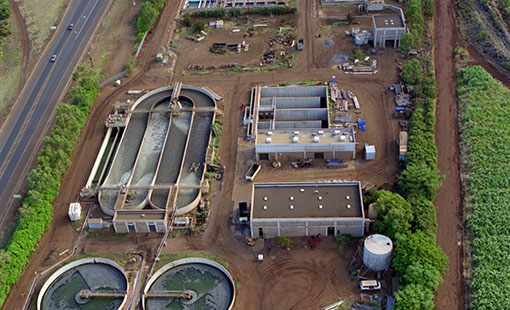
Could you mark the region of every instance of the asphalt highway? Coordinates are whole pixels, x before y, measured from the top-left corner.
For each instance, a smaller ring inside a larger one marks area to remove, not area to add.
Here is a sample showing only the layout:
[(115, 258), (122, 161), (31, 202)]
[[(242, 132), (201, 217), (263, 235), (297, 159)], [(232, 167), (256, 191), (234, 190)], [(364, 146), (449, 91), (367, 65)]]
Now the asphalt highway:
[[(25, 176), (34, 161), (36, 153), (43, 137), (47, 132), (48, 125), (51, 120), (59, 100), (69, 81), (76, 66), (104, 13), (110, 0), (73, 0), (48, 46), (30, 76), (5, 124), (0, 130), (0, 232), (4, 227), (5, 221), (11, 218), (20, 202), (14, 199), (13, 195), (17, 193), (24, 184)], [(54, 62), (49, 61), (52, 55), (58, 55)], [(75, 25), (71, 30), (67, 29), (71, 23)]]

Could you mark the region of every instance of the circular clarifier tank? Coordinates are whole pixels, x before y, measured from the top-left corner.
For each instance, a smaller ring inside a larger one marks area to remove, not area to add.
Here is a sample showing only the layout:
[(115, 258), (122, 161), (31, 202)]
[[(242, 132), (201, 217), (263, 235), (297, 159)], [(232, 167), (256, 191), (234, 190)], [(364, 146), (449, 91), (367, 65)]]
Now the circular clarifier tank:
[(167, 309), (176, 310), (185, 309), (190, 310), (227, 310), (232, 309), (235, 297), (235, 288), (232, 277), (224, 267), (213, 261), (201, 258), (186, 258), (175, 261), (164, 266), (153, 275), (149, 281), (144, 291), (144, 310), (151, 310)]
[(99, 258), (88, 258), (75, 261), (62, 267), (53, 274), (49, 278), (42, 287), (37, 300), (37, 310), (111, 310), (122, 309), (125, 305), (127, 299), (128, 281), (121, 267), (114, 262), (110, 260)]

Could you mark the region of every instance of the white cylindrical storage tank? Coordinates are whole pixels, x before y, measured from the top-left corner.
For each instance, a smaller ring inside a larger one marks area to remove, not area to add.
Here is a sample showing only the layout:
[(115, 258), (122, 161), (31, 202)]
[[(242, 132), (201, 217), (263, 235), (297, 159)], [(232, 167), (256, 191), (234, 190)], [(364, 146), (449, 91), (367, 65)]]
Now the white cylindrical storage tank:
[(386, 236), (378, 234), (374, 234), (367, 237), (364, 242), (364, 246), (363, 261), (365, 265), (370, 269), (374, 271), (379, 271), (386, 270), (389, 266), (391, 259), (392, 250), (393, 246), (392, 242), (390, 238)]

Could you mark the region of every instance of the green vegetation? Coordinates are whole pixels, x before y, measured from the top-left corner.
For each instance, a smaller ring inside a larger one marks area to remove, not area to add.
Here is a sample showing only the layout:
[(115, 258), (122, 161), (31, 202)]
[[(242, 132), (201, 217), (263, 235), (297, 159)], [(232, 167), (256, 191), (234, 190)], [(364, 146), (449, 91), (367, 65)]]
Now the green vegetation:
[(246, 10), (243, 14), (255, 14), (267, 16), (272, 15), (277, 15), (294, 14), (298, 11), (296, 7), (284, 6), (274, 6), (266, 7), (268, 6), (264, 7), (252, 8)]
[(471, 213), (466, 217), (472, 242), (471, 248), (473, 265), (471, 288), (472, 292), (471, 308), (480, 310), (493, 309), (510, 309), (510, 299), (508, 295), (510, 288), (510, 280), (508, 268), (510, 264), (509, 233), (510, 210), (507, 205), (510, 200), (510, 126), (508, 122), (510, 111), (510, 91), (479, 66), (460, 68), (458, 75), (458, 96), (460, 105), (459, 122), (461, 137), (462, 167), (464, 172), (465, 190), (467, 201), (466, 209)]
[(198, 10), (191, 13), (191, 17), (211, 18), (216, 17), (216, 18), (223, 17), (225, 16), (226, 12), (226, 10), (222, 8), (217, 8), (219, 9), (203, 10)]
[[(237, 17), (241, 15), (252, 15), (254, 14), (267, 16), (272, 15), (276, 15), (295, 14), (297, 11), (296, 7), (282, 6), (274, 6), (270, 7), (263, 7), (251, 8), (244, 10), (237, 9), (233, 9), (229, 10), (228, 16), (231, 18)], [(199, 10), (195, 11), (190, 14), (191, 17), (212, 18), (218, 18), (226, 16), (226, 10), (222, 8), (217, 9), (207, 10)]]
[(232, 9), (230, 10), (229, 11), (229, 17), (233, 18), (236, 17), (240, 16), (241, 14), (241, 10), (239, 9)]
[(291, 244), (291, 241), (289, 237), (287, 237), (280, 236), (277, 240), (278, 245), (282, 248), (290, 248)]
[(138, 39), (142, 40), (141, 39), (144, 33), (152, 29), (159, 15), (159, 11), (165, 6), (166, 0), (145, 0), (141, 7), (138, 20), (137, 21)]
[(354, 22), (355, 18), (352, 12), (353, 11), (349, 11), (346, 16), (348, 23), (348, 24), (352, 24)]
[(0, 47), (1, 47), (4, 41), (5, 37), (9, 36), (12, 32), (9, 24), (7, 19), (8, 19), (12, 11), (12, 9), (8, 1), (6, 0), (0, 0)]
[(322, 28), (329, 29), (335, 28), (342, 27), (346, 26), (348, 24), (345, 22), (335, 22), (335, 23), (327, 25), (321, 25)]
[(60, 186), (60, 177), (71, 163), (70, 159), (89, 111), (99, 91), (99, 85), (102, 78), (98, 71), (79, 65), (72, 78), (79, 83), (71, 89), (69, 98), (73, 101), (69, 104), (63, 103), (57, 109), (55, 123), (49, 135), (43, 139), (41, 148), (37, 157), (37, 165), (27, 176), (27, 182), (28, 192), (19, 211), (19, 223), (9, 244), (3, 256), (0, 266), (0, 306), (4, 302), (11, 286), (17, 282), (29, 259), (30, 254), (51, 222), (53, 209), (52, 204), (58, 193)]
[(205, 29), (206, 23), (204, 20), (198, 19), (200, 20), (197, 20), (193, 23), (192, 30), (195, 33), (199, 33)]

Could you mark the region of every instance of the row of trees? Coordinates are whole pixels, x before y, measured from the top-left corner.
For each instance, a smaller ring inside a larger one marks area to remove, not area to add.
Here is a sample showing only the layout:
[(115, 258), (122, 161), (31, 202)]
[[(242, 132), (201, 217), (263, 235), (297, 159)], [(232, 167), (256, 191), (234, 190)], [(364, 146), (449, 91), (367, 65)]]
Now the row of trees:
[(441, 183), (441, 179), (437, 165), (437, 151), (434, 134), (435, 116), (434, 111), (437, 92), (430, 54), (430, 37), (429, 24), (434, 14), (434, 2), (430, 0), (410, 0), (405, 14), (410, 32), (404, 35), (402, 49), (406, 53), (412, 49), (418, 50), (420, 56), (404, 65), (402, 69), (402, 78), (406, 83), (415, 85), (415, 96), (413, 100), (415, 108), (410, 120), (411, 126), (408, 147), (406, 166), (399, 178), (399, 185), (402, 195), (379, 191), (374, 197), (376, 210), (381, 220), (373, 226), (376, 231), (387, 235), (395, 241), (394, 257), (392, 264), (397, 273), (402, 286), (396, 294), (396, 310), (417, 309), (430, 310), (434, 309), (434, 294), (448, 268), (448, 258), (436, 244), (437, 219), (436, 208), (432, 202)]
[(165, 6), (166, 0), (145, 0), (142, 5), (140, 10), (139, 17), (137, 21), (137, 25), (138, 35), (137, 41), (140, 41), (145, 33), (151, 29), (152, 29), (159, 15), (159, 11)]
[(19, 211), (19, 223), (5, 252), (0, 253), (0, 306), (3, 304), (12, 285), (16, 283), (28, 262), (30, 254), (51, 222), (53, 209), (52, 202), (56, 197), (60, 188), (60, 178), (71, 163), (70, 159), (89, 111), (99, 91), (99, 85), (102, 77), (98, 71), (79, 65), (72, 79), (78, 83), (71, 89), (69, 97), (70, 103), (63, 103), (57, 109), (55, 123), (49, 135), (43, 139), (41, 148), (38, 154), (36, 167), (27, 175), (27, 182), (28, 192)]
[[(295, 14), (297, 11), (296, 7), (286, 6), (270, 6), (266, 7), (250, 8), (245, 10), (237, 9), (232, 9), (228, 10), (228, 16), (232, 18), (245, 14), (245, 15), (254, 14), (267, 16), (272, 15), (276, 15)], [(216, 18), (225, 17), (227, 14), (227, 10), (222, 8), (217, 9), (209, 10), (200, 10), (192, 12), (191, 15), (192, 17), (211, 18)]]
[[(11, 29), (9, 23), (7, 19), (9, 18), (12, 11), (12, 9), (8, 1), (6, 0), (0, 0), (0, 47), (1, 47), (6, 37), (11, 34)], [(0, 51), (0, 58), (2, 53)]]

